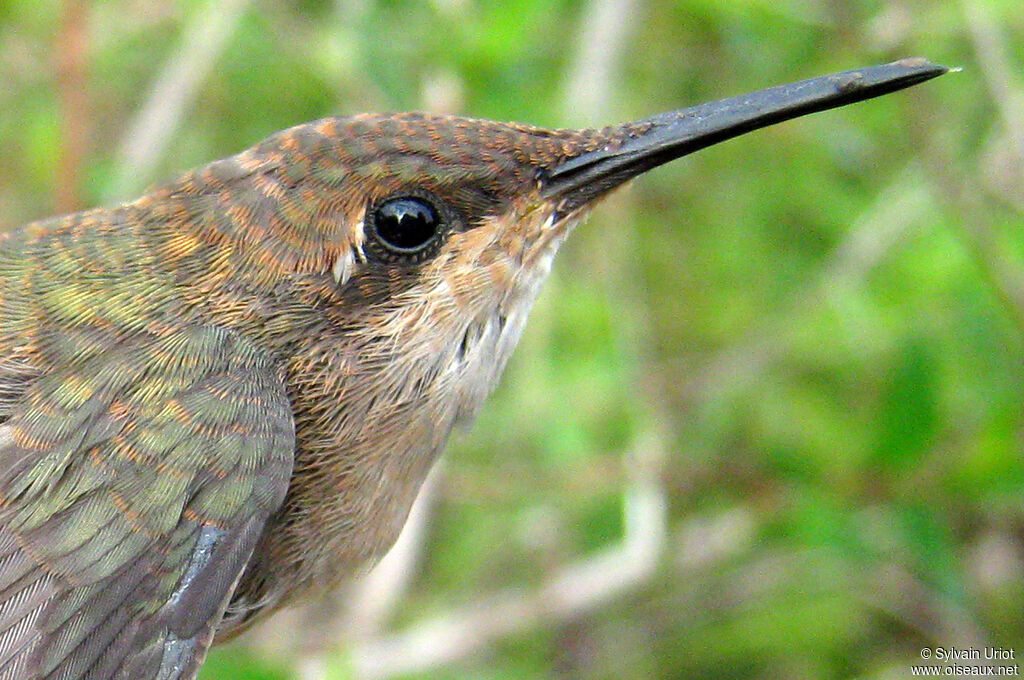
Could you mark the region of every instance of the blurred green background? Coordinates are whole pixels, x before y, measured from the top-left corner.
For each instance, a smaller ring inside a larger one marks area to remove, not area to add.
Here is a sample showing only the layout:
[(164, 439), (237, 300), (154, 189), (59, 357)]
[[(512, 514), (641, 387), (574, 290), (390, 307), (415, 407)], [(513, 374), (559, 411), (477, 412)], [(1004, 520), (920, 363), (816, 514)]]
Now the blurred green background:
[(351, 1), (1, 0), (0, 16), (0, 224), (9, 227), (51, 214), (130, 198), (161, 178), (240, 150), (281, 128), (326, 115), (422, 108), (551, 126), (604, 125), (779, 83), (917, 54), (964, 70), (905, 92), (756, 132), (653, 172), (606, 201), (566, 246), (501, 387), (472, 429), (455, 437), (398, 552), (367, 579), (279, 617), (211, 655), (204, 680), (314, 678), (904, 678), (924, 647), (1024, 648), (1024, 361), (1024, 10), (1019, 0), (742, 0), (561, 0), (391, 2)]

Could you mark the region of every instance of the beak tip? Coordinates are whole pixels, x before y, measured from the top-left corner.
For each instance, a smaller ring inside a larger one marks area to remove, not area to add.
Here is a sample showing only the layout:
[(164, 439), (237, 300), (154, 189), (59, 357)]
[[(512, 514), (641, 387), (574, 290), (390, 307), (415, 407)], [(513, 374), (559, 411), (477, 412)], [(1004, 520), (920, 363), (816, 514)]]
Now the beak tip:
[(894, 62), (894, 65), (919, 74), (922, 81), (937, 77), (952, 71), (959, 71), (959, 68), (952, 68), (939, 64), (935, 63), (924, 57), (907, 57)]
[(949, 68), (932, 62), (926, 58), (922, 57), (907, 57), (893, 62), (893, 65), (913, 70), (917, 70), (933, 72), (937, 75), (941, 75), (951, 70)]
[(950, 71), (948, 67), (934, 63), (924, 57), (908, 57), (887, 64), (833, 74), (831, 78), (838, 94), (856, 99), (866, 98), (855, 94), (861, 90), (874, 92), (869, 97), (890, 92), (912, 86), (942, 75)]

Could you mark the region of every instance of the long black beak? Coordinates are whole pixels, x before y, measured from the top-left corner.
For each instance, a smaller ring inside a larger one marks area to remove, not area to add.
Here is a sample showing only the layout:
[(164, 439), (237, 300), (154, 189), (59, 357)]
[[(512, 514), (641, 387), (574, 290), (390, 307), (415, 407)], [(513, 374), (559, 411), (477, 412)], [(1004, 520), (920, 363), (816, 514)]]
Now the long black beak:
[(556, 200), (561, 199), (560, 209), (563, 213), (583, 205), (628, 180), (650, 169), (703, 148), (762, 127), (807, 114), (837, 107), (878, 96), (915, 85), (946, 73), (949, 69), (920, 58), (908, 58), (888, 64), (842, 72), (767, 89), (650, 117), (622, 127), (617, 139), (604, 148), (575, 156), (550, 170), (544, 184), (544, 196)]

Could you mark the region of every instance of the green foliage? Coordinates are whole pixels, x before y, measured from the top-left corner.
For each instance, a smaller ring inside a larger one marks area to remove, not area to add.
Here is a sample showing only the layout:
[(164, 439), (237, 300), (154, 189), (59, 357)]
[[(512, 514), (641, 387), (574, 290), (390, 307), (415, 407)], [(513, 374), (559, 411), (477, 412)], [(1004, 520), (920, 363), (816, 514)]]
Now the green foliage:
[[(417, 578), (394, 615), (401, 627), (504, 588), (534, 589), (567, 563), (596, 554), (621, 538), (621, 493), (646, 435), (657, 431), (668, 455), (659, 474), (669, 501), (669, 538), (656, 573), (617, 598), (568, 621), (518, 632), (477, 654), (409, 678), (903, 678), (922, 646), (968, 646), (957, 632), (1024, 652), (1024, 409), (1024, 241), (1020, 230), (1024, 180), (985, 78), (1000, 75), (979, 57), (961, 3), (665, 0), (632, 3), (623, 51), (613, 60), (603, 113), (581, 112), (565, 93), (591, 4), (563, 0), (250, 3), (148, 174), (131, 178), (134, 190), (196, 164), (239, 151), (280, 128), (321, 116), (375, 110), (449, 107), (470, 115), (556, 126), (611, 123), (779, 83), (919, 53), (965, 70), (904, 93), (784, 124), (722, 145), (654, 172), (605, 202), (565, 247), (503, 383), (472, 429), (452, 442)], [(51, 213), (67, 130), (52, 48), (63, 16), (57, 2), (0, 1), (0, 224), (12, 225)], [(115, 184), (124, 132), (207, 3), (89, 2), (87, 156), (76, 172), (84, 206), (106, 201)], [(297, 626), (248, 638), (212, 654), (204, 680), (291, 678), (307, 646), (273, 659), (276, 636), (318, 639), (313, 625), (301, 616)], [(1002, 40), (1012, 91), (1021, 96), (1024, 23), (1017, 0), (982, 2)], [(348, 651), (330, 649), (322, 659), (326, 678), (357, 677)], [(703, 525), (717, 528), (698, 542), (683, 540)]]
[(232, 678), (248, 680), (288, 680), (291, 676), (287, 669), (266, 659), (259, 659), (238, 649), (216, 649), (209, 656), (200, 674), (200, 678), (204, 680), (213, 680), (219, 678)]

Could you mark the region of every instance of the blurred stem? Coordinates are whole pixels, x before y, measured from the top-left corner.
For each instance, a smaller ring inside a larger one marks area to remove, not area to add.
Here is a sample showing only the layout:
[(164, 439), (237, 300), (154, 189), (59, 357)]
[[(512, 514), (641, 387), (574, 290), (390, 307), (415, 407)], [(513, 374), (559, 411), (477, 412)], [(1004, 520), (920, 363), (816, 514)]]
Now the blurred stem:
[(631, 18), (636, 15), (635, 0), (592, 0), (583, 12), (576, 52), (568, 73), (563, 100), (563, 113), (569, 124), (592, 125), (599, 121), (607, 119), (610, 100), (609, 91), (632, 27)]
[[(967, 172), (957, 157), (950, 140), (939, 143), (929, 136), (922, 140), (923, 156), (928, 162), (931, 174), (935, 177), (936, 194), (958, 218), (961, 231), (977, 265), (1013, 321), (1020, 336), (1024, 338), (1024, 268), (1011, 261), (1005, 254), (991, 216), (991, 210), (984, 200), (985, 188), (975, 178), (983, 176), (977, 169), (977, 159), (971, 159), (971, 168)], [(991, 97), (1002, 117), (1003, 123), (1019, 167), (1024, 167), (1024, 127), (1020, 122), (1024, 117), (1024, 96), (1012, 79), (1013, 69), (1007, 56), (1006, 42), (999, 28), (979, 3), (972, 0), (964, 0), (963, 6), (975, 52)]]
[(961, 0), (973, 48), (981, 68), (981, 75), (1000, 114), (1003, 124), (1010, 139), (1012, 149), (1017, 161), (1015, 166), (1021, 173), (1020, 179), (1024, 179), (1024, 92), (1014, 81), (1015, 68), (1008, 57), (1009, 49), (1003, 33), (991, 16), (991, 11), (985, 3), (974, 0)]
[(210, 0), (183, 29), (179, 47), (167, 60), (158, 76), (146, 101), (129, 126), (117, 155), (116, 164), (117, 172), (108, 192), (108, 199), (122, 199), (129, 194), (140, 189), (151, 180), (152, 171), (162, 157), (186, 109), (215, 65), (218, 58), (252, 0)]
[(59, 213), (69, 213), (81, 208), (80, 180), (89, 134), (89, 106), (87, 88), (87, 10), (85, 0), (64, 0), (55, 48), (60, 112), (61, 142), (57, 167), (55, 198), (55, 210)]
[(1007, 311), (1020, 336), (1024, 339), (1024, 270), (1006, 257), (998, 235), (992, 223), (990, 208), (984, 202), (982, 188), (969, 178), (968, 173), (954, 171), (957, 165), (951, 153), (935, 144), (926, 147), (921, 156), (930, 160), (929, 170), (934, 177), (935, 193), (958, 218), (954, 221), (960, 225), (964, 241), (980, 271), (995, 295)]

